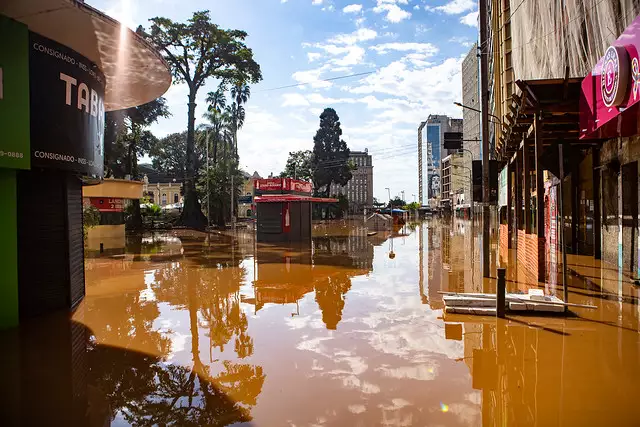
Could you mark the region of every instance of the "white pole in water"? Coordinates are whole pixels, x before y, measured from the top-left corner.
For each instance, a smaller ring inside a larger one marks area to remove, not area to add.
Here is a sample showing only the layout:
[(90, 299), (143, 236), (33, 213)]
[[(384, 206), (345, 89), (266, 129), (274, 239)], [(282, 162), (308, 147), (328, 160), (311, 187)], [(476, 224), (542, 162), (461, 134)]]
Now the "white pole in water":
[(209, 140), (210, 134), (207, 130), (206, 139), (206, 158), (207, 172), (206, 170), (207, 176), (206, 184), (207, 190), (207, 227), (209, 227), (211, 223), (210, 222), (210, 201), (209, 174), (210, 170), (209, 169)]

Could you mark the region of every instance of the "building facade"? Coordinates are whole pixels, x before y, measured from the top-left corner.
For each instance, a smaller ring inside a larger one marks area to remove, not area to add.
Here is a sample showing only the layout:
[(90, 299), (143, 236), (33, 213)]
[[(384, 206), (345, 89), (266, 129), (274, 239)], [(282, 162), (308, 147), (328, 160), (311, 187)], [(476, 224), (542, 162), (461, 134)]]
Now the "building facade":
[(429, 115), (423, 130), (424, 134), (423, 141), (426, 141), (427, 171), (426, 183), (427, 187), (427, 197), (429, 203), (437, 206), (440, 202), (442, 193), (442, 159), (450, 154), (454, 153), (457, 150), (448, 150), (443, 147), (444, 135), (445, 132), (463, 132), (463, 119), (453, 119), (445, 115)]
[(442, 160), (442, 197), (441, 201), (442, 206), (452, 211), (461, 209), (468, 202), (465, 198), (465, 192), (470, 186), (470, 170), (465, 167), (465, 159), (463, 155), (459, 153), (455, 153), (449, 155)]
[(373, 172), (372, 157), (366, 148), (364, 151), (351, 151), (349, 160), (354, 165), (356, 169), (352, 171), (352, 179), (344, 186), (340, 186), (336, 184), (331, 185), (330, 195), (335, 195), (342, 194), (346, 196), (349, 202), (349, 213), (355, 214), (364, 212), (365, 209), (371, 209), (373, 205)]
[[(481, 155), (480, 130), (480, 124), (481, 114), (477, 111), (471, 109), (480, 110), (479, 73), (478, 48), (477, 44), (474, 44), (463, 61), (462, 66), (462, 104), (470, 108), (463, 108), (463, 151), (464, 159), (463, 166), (469, 170), (472, 170), (472, 161), (480, 159)], [(472, 186), (466, 186), (464, 193), (464, 199), (466, 204), (470, 204), (472, 199)]]
[(603, 271), (618, 271), (622, 280), (601, 283), (601, 292), (621, 293), (640, 274), (640, 260), (638, 246), (639, 225), (640, 137), (638, 130), (638, 85), (640, 74), (637, 70), (640, 30), (640, 5), (635, 1), (590, 0), (576, 1), (541, 0), (537, 2), (523, 2), (513, 14), (509, 2), (491, 1), (490, 37), (494, 42), (492, 74), (494, 104), (492, 113), (501, 119), (502, 126), (496, 127), (496, 155), (504, 166), (502, 183), (506, 188), (506, 205), (501, 209), (500, 252), (506, 254), (515, 248), (518, 261), (514, 279), (521, 283), (544, 282), (548, 292), (553, 292), (560, 283), (558, 272), (567, 267), (574, 274), (582, 274), (569, 262), (565, 268), (559, 264), (563, 246), (569, 258), (578, 257), (605, 266)]
[(139, 169), (140, 173), (143, 177), (143, 197), (148, 197), (151, 203), (154, 203), (162, 207), (183, 202), (182, 181), (173, 176), (156, 170), (150, 165), (146, 164), (140, 164)]

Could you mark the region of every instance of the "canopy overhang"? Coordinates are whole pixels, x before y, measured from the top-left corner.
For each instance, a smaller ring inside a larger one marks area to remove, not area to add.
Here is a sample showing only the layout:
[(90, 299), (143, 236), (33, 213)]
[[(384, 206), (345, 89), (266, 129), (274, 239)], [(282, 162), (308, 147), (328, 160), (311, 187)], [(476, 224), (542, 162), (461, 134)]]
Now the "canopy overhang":
[(95, 63), (106, 76), (105, 111), (111, 111), (141, 105), (157, 98), (166, 92), (172, 81), (168, 65), (158, 51), (141, 37), (121, 23), (78, 0), (1, 0), (0, 5), (0, 14), (27, 25), (30, 30), (66, 46)]
[(264, 196), (256, 196), (254, 200), (256, 204), (257, 203), (271, 203), (294, 202), (301, 202), (324, 203), (333, 203), (338, 202), (338, 199), (332, 198), (327, 198), (307, 196), (293, 195), (266, 195)]

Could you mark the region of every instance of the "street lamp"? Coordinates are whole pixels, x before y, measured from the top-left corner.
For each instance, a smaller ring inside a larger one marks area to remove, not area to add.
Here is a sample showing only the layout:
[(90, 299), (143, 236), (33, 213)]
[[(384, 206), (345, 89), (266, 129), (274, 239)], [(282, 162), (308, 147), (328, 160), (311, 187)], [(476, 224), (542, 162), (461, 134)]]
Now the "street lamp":
[[(459, 107), (473, 111), (480, 113), (482, 113), (482, 111), (473, 107), (467, 106), (459, 102), (453, 102), (453, 104)], [(502, 123), (501, 119), (496, 116), (492, 114), (488, 113), (489, 116), (494, 118), (497, 122), (494, 121), (494, 123), (498, 123), (502, 124)]]

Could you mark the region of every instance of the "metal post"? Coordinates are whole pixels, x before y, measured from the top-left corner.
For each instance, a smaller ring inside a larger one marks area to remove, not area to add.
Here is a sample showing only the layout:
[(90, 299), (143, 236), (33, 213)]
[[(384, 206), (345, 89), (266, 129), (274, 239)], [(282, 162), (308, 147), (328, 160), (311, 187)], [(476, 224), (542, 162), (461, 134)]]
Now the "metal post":
[(482, 151), (483, 187), (483, 277), (490, 277), (490, 244), (489, 240), (490, 234), (490, 220), (489, 203), (490, 199), (489, 182), (489, 163), (490, 159), (489, 146), (489, 129), (488, 125), (489, 121), (488, 100), (489, 95), (488, 84), (488, 47), (489, 43), (487, 31), (488, 19), (487, 0), (479, 0), (480, 50), (480, 80), (481, 102), (481, 129)]
[(565, 239), (565, 229), (564, 207), (563, 209), (564, 201), (563, 185), (564, 177), (564, 165), (563, 146), (563, 142), (561, 141), (558, 146), (559, 160), (559, 172), (560, 176), (559, 191), (559, 204), (561, 240), (562, 262), (563, 293), (564, 302), (568, 303), (568, 292), (566, 256)]
[(506, 268), (498, 268), (497, 273), (498, 281), (497, 279), (496, 298), (496, 316), (499, 318), (505, 318), (506, 300)]
[(234, 208), (234, 174), (232, 169), (231, 178), (231, 187), (230, 196), (231, 204), (230, 208), (231, 218), (231, 223), (235, 228)]
[(534, 117), (535, 158), (536, 188), (536, 228), (538, 240), (538, 282), (545, 282), (546, 278), (546, 256), (545, 252), (546, 248), (544, 210), (545, 209), (544, 198), (543, 169), (541, 159), (543, 149), (542, 132), (542, 127), (538, 113)]
[(523, 139), (523, 165), (524, 209), (524, 227), (525, 235), (531, 234), (531, 184), (531, 179), (529, 156), (529, 144), (525, 136)]

